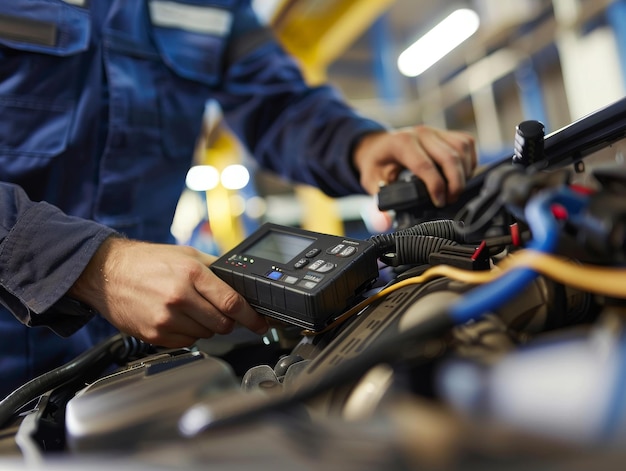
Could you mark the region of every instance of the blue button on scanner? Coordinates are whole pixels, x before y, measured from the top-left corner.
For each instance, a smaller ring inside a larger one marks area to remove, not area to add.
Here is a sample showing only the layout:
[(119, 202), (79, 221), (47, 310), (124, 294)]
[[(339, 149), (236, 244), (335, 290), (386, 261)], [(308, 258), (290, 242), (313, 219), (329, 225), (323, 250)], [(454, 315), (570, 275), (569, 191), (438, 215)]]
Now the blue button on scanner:
[(279, 280), (283, 275), (284, 274), (278, 271), (270, 271), (266, 276), (271, 279), (274, 280)]

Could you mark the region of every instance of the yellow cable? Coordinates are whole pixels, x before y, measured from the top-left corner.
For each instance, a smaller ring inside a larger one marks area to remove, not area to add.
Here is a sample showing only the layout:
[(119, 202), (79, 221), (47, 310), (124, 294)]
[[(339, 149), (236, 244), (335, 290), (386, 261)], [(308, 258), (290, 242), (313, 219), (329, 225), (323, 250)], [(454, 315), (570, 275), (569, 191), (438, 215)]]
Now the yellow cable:
[(409, 278), (383, 289), (346, 311), (325, 328), (317, 332), (306, 330), (301, 333), (306, 336), (317, 335), (332, 329), (360, 311), (375, 301), (384, 297), (405, 286), (425, 283), (435, 278), (444, 277), (471, 284), (481, 284), (490, 282), (516, 268), (529, 268), (560, 283), (585, 291), (620, 298), (626, 297), (626, 268), (618, 268), (576, 263), (554, 256), (531, 250), (522, 250), (507, 257), (491, 270), (487, 271), (477, 271), (465, 270), (446, 265), (438, 265), (428, 269), (421, 275)]
[(556, 256), (544, 254), (540, 252), (529, 250), (523, 250), (506, 258), (500, 266), (504, 269), (509, 269), (522, 266), (533, 269), (539, 273), (558, 282), (587, 292), (620, 298), (626, 298), (626, 267), (611, 267), (576, 263)]
[(445, 265), (437, 265), (428, 269), (421, 275), (409, 278), (387, 287), (372, 295), (343, 313), (330, 324), (322, 330), (318, 331), (303, 330), (302, 335), (308, 336), (317, 335), (330, 330), (348, 319), (375, 301), (384, 297), (403, 287), (418, 284), (422, 284), (439, 277), (448, 277), (458, 281), (461, 281), (473, 284), (484, 283), (495, 279), (494, 273), (498, 273), (497, 267), (490, 271), (472, 271), (459, 269)]

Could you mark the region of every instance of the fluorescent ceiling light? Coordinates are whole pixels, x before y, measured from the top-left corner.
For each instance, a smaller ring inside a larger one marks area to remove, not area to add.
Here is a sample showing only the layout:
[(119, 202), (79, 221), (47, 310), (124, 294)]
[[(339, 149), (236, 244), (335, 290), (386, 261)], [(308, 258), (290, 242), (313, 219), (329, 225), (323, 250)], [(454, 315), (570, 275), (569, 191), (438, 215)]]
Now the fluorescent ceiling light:
[(422, 73), (474, 34), (478, 29), (480, 22), (478, 14), (470, 9), (459, 9), (452, 13), (400, 54), (397, 63), (400, 71), (404, 76), (415, 77)]

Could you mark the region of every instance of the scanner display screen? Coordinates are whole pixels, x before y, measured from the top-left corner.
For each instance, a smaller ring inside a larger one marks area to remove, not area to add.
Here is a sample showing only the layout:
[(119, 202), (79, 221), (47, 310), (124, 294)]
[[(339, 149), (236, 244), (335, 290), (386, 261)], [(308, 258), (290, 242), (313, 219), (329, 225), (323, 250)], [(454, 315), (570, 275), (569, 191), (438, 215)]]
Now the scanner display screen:
[(270, 231), (262, 238), (245, 250), (246, 255), (260, 258), (281, 263), (286, 263), (290, 261), (308, 247), (313, 244), (314, 239), (275, 231)]

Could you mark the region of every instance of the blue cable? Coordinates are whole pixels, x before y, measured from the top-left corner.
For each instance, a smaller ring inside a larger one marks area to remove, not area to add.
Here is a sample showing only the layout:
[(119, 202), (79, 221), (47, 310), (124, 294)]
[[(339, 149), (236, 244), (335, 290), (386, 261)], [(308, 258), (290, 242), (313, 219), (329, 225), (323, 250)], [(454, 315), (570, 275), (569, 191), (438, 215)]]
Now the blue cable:
[[(553, 204), (560, 204), (568, 211), (568, 217), (574, 217), (586, 206), (587, 198), (565, 187), (552, 191), (542, 191), (535, 196), (527, 203), (524, 213), (533, 238), (528, 245), (528, 249), (549, 253), (554, 251), (558, 243), (560, 227), (551, 210)], [(449, 313), (455, 324), (463, 324), (471, 320), (477, 319), (486, 313), (491, 312), (508, 302), (526, 288), (536, 277), (537, 273), (533, 269), (521, 267), (512, 270), (494, 281), (471, 290), (450, 308)]]

